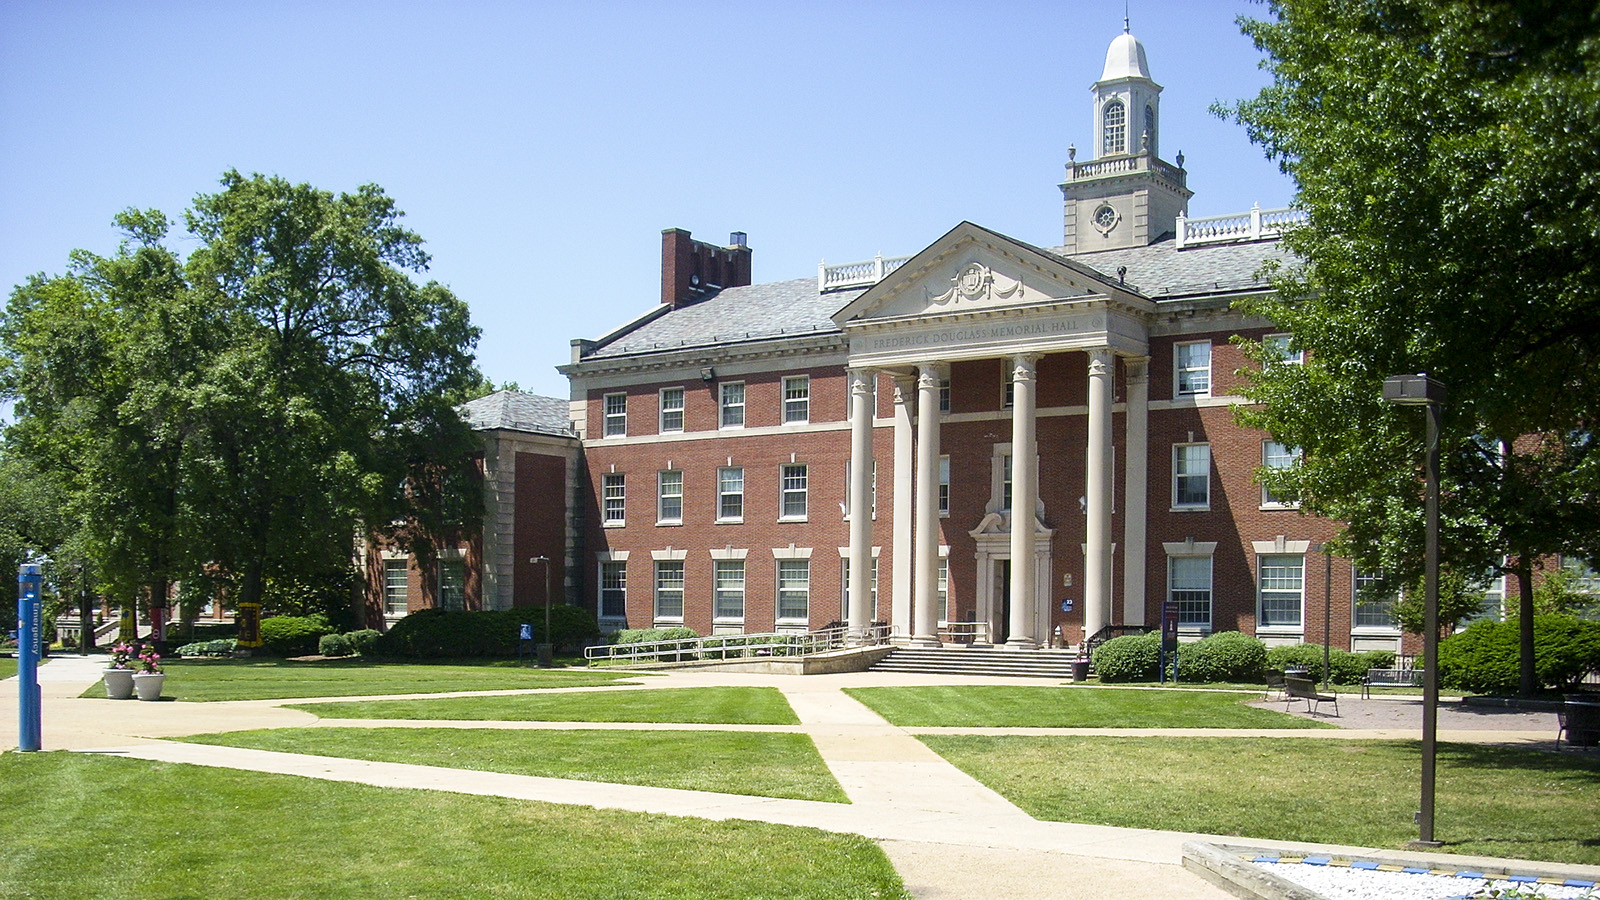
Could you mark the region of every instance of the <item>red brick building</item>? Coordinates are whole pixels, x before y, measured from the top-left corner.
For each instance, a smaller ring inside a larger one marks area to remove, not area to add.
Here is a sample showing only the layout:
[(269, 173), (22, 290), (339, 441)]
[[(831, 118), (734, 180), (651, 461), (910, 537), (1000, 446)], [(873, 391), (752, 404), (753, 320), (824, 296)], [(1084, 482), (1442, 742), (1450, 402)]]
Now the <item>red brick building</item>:
[(1044, 248), (964, 222), (911, 257), (820, 267), (817, 277), (754, 285), (745, 235), (717, 247), (676, 228), (664, 232), (660, 302), (602, 338), (572, 342), (572, 420), (583, 445), (582, 527), (573, 588), (608, 628), (683, 624), (700, 632), (800, 630), (834, 621), (889, 624), (896, 639), (920, 645), (969, 636), (1018, 647), (1077, 642), (1111, 624), (1156, 624), (1164, 602), (1176, 603), (1185, 635), (1237, 629), (1275, 643), (1314, 642), (1355, 649), (1401, 648), (1385, 604), (1357, 604), (1352, 566), (1319, 553), (1336, 528), (1268, 495), (1255, 478), (1258, 468), (1293, 464), (1294, 451), (1232, 421), (1248, 361), (1234, 337), (1267, 341), (1283, 366), (1298, 362), (1292, 337), (1237, 311), (1237, 299), (1266, 290), (1260, 269), (1285, 255), (1275, 237), (1296, 218), (1288, 209), (1188, 220), (1186, 170), (1160, 158), (1159, 94), (1139, 42), (1126, 33), (1113, 41), (1093, 92), (1095, 158), (1066, 166), (1062, 244)]

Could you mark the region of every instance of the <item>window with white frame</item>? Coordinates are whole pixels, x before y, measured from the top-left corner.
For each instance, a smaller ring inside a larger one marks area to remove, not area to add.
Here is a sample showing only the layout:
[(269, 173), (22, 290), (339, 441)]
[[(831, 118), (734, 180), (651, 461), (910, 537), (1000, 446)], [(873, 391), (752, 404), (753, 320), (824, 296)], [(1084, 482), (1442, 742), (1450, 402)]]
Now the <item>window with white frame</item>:
[(1262, 361), (1264, 366), (1279, 364), (1288, 364), (1295, 365), (1302, 364), (1304, 360), (1304, 354), (1302, 350), (1293, 346), (1292, 335), (1288, 334), (1273, 334), (1264, 336), (1262, 341), (1263, 351)]
[[(848, 521), (851, 497), (852, 473), (853, 460), (846, 460), (845, 466), (844, 517)], [(874, 458), (872, 465), (870, 505), (870, 515), (875, 519), (877, 512), (877, 462)]]
[(384, 559), (385, 593), (385, 613), (390, 616), (403, 616), (409, 611), (409, 575), (408, 560), (404, 558)]
[(1263, 628), (1303, 628), (1304, 572), (1304, 555), (1263, 555), (1258, 558), (1258, 590), (1259, 605), (1258, 625)]
[(785, 377), (782, 382), (783, 394), (783, 423), (804, 423), (809, 421), (809, 375)]
[(742, 428), (745, 423), (745, 384), (740, 381), (720, 384), (720, 427), (725, 428)]
[(1212, 627), (1212, 599), (1213, 559), (1211, 555), (1198, 556), (1168, 556), (1168, 600), (1178, 605), (1178, 625), (1208, 630)]
[(744, 469), (740, 467), (725, 467), (718, 470), (718, 521), (742, 521), (743, 516), (744, 482)]
[(1002, 360), (1003, 372), (1003, 386), (1002, 409), (1010, 409), (1014, 407), (1015, 389), (1015, 370), (1008, 360)]
[(1593, 560), (1565, 554), (1562, 558), (1562, 569), (1571, 575), (1572, 581), (1570, 587), (1571, 591), (1578, 596), (1569, 611), (1581, 618), (1592, 620), (1600, 620), (1600, 566)]
[(1208, 341), (1175, 344), (1176, 393), (1180, 395), (1195, 396), (1208, 396), (1211, 391), (1211, 345)]
[(659, 431), (663, 433), (671, 433), (682, 432), (684, 427), (685, 392), (682, 387), (663, 388), (660, 393), (660, 416)]
[(947, 413), (951, 411), (951, 382), (950, 378), (940, 379), (939, 388), (939, 409), (941, 413)]
[(1463, 618), (1460, 624), (1464, 626), (1480, 619), (1488, 619), (1494, 621), (1501, 621), (1504, 615), (1506, 596), (1507, 576), (1492, 571), (1478, 581), (1475, 587), (1483, 593), (1483, 603), (1477, 611)]
[(1119, 154), (1127, 152), (1126, 134), (1127, 122), (1127, 111), (1121, 100), (1112, 100), (1104, 106), (1102, 114), (1103, 155)]
[(938, 561), (936, 580), (936, 590), (938, 610), (938, 622), (947, 623), (949, 619), (949, 593), (948, 589), (949, 579), (948, 557), (941, 557)]
[(939, 462), (938, 507), (941, 515), (947, 517), (950, 513), (950, 459), (948, 455), (941, 455)]
[(683, 501), (683, 475), (682, 470), (661, 470), (658, 475), (658, 523), (677, 524), (682, 523)]
[(1002, 473), (1001, 486), (1001, 510), (1008, 510), (1012, 509), (1013, 487), (1013, 455), (1007, 451), (1001, 458)]
[(1209, 509), (1210, 447), (1205, 443), (1173, 445), (1173, 509)]
[(655, 560), (655, 619), (681, 621), (683, 617), (683, 609), (685, 574), (685, 564), (683, 560)]
[(602, 491), (603, 505), (603, 523), (608, 526), (617, 526), (625, 523), (625, 477), (623, 473), (605, 473), (603, 477)]
[(465, 610), (465, 562), (460, 559), (441, 559), (437, 562), (438, 576), (438, 605), (440, 609), (455, 611)]
[[(1265, 439), (1262, 443), (1262, 465), (1267, 470), (1284, 470), (1292, 468), (1298, 463), (1301, 455), (1299, 448), (1286, 446), (1281, 443)], [(1261, 488), (1261, 505), (1265, 507), (1288, 508), (1298, 507), (1298, 501), (1275, 495), (1265, 482)]]
[[(841, 610), (840, 619), (845, 621), (849, 620), (850, 564), (849, 557), (845, 555), (842, 559), (841, 574)], [(878, 558), (874, 555), (871, 559), (870, 589), (871, 597), (871, 616), (873, 621), (879, 621), (878, 606)]]
[(806, 463), (784, 464), (780, 470), (781, 510), (781, 518), (788, 520), (805, 520), (808, 515), (808, 471)]
[(626, 618), (626, 604), (627, 582), (625, 561), (612, 560), (600, 562), (600, 618), (617, 620)]
[(1353, 627), (1359, 629), (1379, 629), (1392, 632), (1397, 629), (1394, 613), (1397, 596), (1394, 591), (1383, 589), (1383, 575), (1364, 572), (1358, 569), (1353, 571)]
[(623, 436), (627, 434), (627, 395), (623, 393), (611, 393), (604, 395), (604, 436), (608, 437)]
[(810, 559), (781, 559), (777, 561), (778, 575), (777, 619), (781, 621), (798, 622), (809, 622), (810, 568)]
[(745, 561), (741, 559), (734, 560), (719, 560), (715, 561), (714, 614), (716, 619), (725, 621), (730, 620), (742, 621), (744, 617), (745, 583)]

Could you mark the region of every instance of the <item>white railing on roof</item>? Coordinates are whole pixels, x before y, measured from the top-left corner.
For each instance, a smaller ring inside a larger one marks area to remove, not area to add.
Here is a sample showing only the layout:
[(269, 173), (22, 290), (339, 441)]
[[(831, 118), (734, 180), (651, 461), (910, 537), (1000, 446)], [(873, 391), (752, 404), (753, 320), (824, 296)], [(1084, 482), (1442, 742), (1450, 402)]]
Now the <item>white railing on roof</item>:
[(909, 260), (910, 256), (885, 258), (880, 255), (871, 260), (832, 265), (819, 261), (818, 276), (819, 293), (859, 286), (876, 284)]
[(1278, 237), (1289, 228), (1305, 224), (1309, 220), (1305, 212), (1289, 208), (1263, 210), (1256, 204), (1249, 212), (1244, 213), (1193, 219), (1180, 215), (1177, 220), (1176, 244), (1179, 249), (1192, 245), (1252, 241)]

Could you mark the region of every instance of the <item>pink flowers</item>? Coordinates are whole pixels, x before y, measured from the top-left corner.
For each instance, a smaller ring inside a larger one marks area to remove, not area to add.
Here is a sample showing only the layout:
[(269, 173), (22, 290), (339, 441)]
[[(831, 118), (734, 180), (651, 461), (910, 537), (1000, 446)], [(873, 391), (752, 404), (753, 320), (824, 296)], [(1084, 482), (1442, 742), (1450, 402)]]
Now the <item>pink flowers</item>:
[(159, 663), (161, 657), (153, 647), (141, 647), (138, 655), (139, 665), (139, 673), (144, 674), (160, 674), (162, 670)]

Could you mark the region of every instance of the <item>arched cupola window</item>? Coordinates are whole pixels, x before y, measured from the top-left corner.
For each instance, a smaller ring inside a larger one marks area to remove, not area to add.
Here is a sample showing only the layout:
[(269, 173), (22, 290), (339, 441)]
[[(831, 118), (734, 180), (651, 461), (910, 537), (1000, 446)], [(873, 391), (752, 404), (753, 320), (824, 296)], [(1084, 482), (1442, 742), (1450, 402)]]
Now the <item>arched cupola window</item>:
[(1144, 112), (1144, 149), (1153, 155), (1157, 155), (1157, 138), (1155, 113), (1153, 105), (1146, 105)]
[(1113, 100), (1105, 105), (1103, 112), (1102, 132), (1103, 136), (1103, 154), (1123, 153), (1127, 151), (1126, 131), (1127, 125), (1127, 118), (1125, 106), (1120, 100)]

